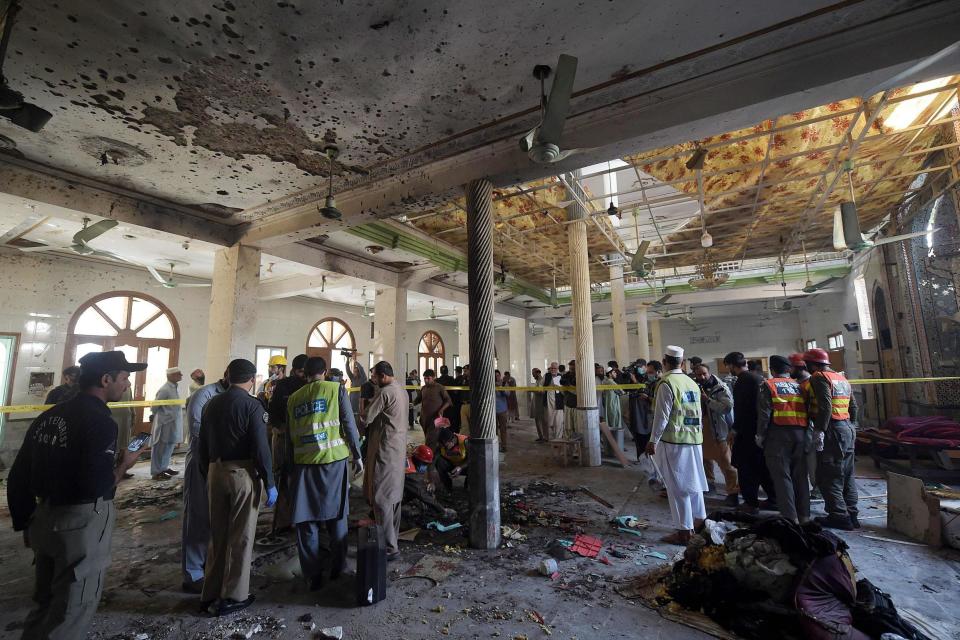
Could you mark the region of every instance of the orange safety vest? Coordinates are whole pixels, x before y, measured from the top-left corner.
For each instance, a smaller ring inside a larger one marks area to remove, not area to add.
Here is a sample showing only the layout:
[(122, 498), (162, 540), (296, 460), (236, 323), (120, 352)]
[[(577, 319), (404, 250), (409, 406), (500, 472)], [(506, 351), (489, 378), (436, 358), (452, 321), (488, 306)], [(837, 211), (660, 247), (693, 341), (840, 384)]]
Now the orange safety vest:
[(812, 392), (811, 377), (809, 377), (799, 383), (801, 395), (806, 403), (808, 414), (811, 418), (815, 418), (817, 411), (817, 407), (816, 398)]
[(832, 371), (819, 371), (813, 375), (820, 375), (828, 379), (831, 385), (831, 420), (850, 420), (849, 407), (852, 391), (850, 384), (843, 375)]
[(765, 381), (771, 395), (772, 405), (772, 423), (779, 426), (798, 427), (806, 427), (808, 423), (808, 416), (805, 402), (802, 396), (799, 383), (791, 378), (773, 378)]
[(448, 451), (445, 447), (441, 446), (439, 454), (456, 466), (461, 465), (467, 458), (467, 453), (466, 440), (469, 438), (465, 435), (457, 434), (458, 443), (456, 448), (452, 451)]

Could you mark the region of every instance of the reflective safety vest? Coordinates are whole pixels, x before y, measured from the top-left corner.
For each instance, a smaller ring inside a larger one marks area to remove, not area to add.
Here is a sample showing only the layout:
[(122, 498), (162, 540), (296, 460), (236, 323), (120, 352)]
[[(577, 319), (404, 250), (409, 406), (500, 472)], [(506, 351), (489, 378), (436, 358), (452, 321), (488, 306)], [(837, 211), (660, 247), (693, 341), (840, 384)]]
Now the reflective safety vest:
[(799, 383), (800, 391), (806, 405), (808, 414), (812, 419), (815, 418), (817, 411), (817, 405), (816, 398), (813, 393), (811, 382), (811, 377), (809, 377)]
[(326, 464), (346, 459), (350, 456), (350, 451), (341, 433), (339, 410), (339, 398), (340, 384), (336, 382), (316, 381), (307, 384), (289, 397), (287, 405), (289, 431), (294, 450), (294, 463), (299, 464)]
[(440, 456), (444, 458), (456, 466), (462, 465), (467, 460), (467, 448), (466, 441), (468, 437), (462, 434), (457, 434), (458, 443), (452, 451), (447, 450), (442, 444), (439, 452)]
[(829, 380), (831, 387), (831, 420), (850, 420), (849, 406), (852, 393), (852, 389), (850, 384), (842, 374), (832, 371), (819, 371), (813, 376), (823, 376)]
[(660, 385), (665, 385), (673, 396), (673, 404), (667, 425), (661, 438), (663, 442), (675, 444), (702, 444), (703, 440), (701, 418), (700, 390), (697, 384), (686, 375), (682, 373), (671, 373), (664, 377), (658, 384), (658, 393)]
[(808, 427), (808, 416), (805, 402), (800, 389), (800, 385), (797, 381), (790, 378), (777, 377), (765, 381), (771, 395), (772, 405), (772, 423), (779, 426)]

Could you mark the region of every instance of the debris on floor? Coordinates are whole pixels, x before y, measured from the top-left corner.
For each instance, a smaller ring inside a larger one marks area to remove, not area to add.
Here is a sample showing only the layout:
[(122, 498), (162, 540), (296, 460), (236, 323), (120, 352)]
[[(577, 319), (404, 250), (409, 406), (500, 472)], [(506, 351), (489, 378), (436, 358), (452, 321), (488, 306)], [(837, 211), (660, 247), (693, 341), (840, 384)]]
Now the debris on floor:
[[(853, 627), (870, 637), (879, 637), (884, 633), (894, 633), (910, 640), (929, 639), (899, 615), (890, 597), (875, 587), (865, 578), (857, 580), (846, 542), (814, 523), (797, 525), (780, 517), (758, 519), (752, 516), (719, 512), (711, 515), (705, 527), (690, 540), (681, 558), (629, 583), (618, 585), (617, 591), (627, 598), (639, 597), (642, 602), (679, 622), (712, 633), (711, 628), (718, 624), (725, 633), (717, 637), (739, 637), (759, 640), (773, 637), (790, 638), (827, 638), (835, 629)], [(737, 526), (724, 535), (721, 543), (714, 542), (717, 532), (729, 530), (729, 523)], [(645, 556), (667, 559), (660, 552), (645, 552)]]

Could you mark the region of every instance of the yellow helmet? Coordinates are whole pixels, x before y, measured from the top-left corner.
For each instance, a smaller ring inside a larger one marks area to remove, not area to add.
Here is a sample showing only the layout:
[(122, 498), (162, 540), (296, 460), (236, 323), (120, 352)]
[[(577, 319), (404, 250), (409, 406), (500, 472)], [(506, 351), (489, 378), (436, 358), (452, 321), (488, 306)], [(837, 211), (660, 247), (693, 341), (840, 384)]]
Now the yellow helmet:
[(287, 361), (285, 355), (274, 355), (269, 359), (268, 366), (276, 366), (278, 365), (283, 366), (287, 366)]

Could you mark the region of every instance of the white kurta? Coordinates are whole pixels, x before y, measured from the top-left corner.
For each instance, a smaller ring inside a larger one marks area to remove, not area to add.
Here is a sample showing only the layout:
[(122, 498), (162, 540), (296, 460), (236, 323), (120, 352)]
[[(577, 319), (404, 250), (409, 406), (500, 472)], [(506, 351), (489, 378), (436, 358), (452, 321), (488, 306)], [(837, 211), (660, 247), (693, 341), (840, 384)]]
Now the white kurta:
[[(702, 445), (679, 445), (660, 441), (668, 422), (673, 406), (674, 399), (673, 392), (665, 382), (657, 388), (651, 441), (657, 446), (654, 458), (665, 485), (677, 529), (692, 530), (694, 526), (693, 519), (702, 519), (706, 517), (703, 492), (709, 490), (703, 466)], [(678, 369), (667, 375), (685, 375)]]
[[(183, 405), (164, 405), (153, 407), (154, 421), (151, 441), (153, 445), (159, 442), (168, 443), (180, 443), (183, 439)], [(168, 381), (157, 391), (156, 400), (170, 400), (179, 399), (177, 384)]]

